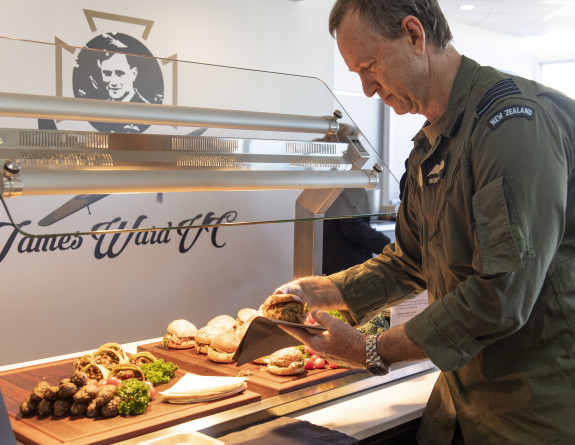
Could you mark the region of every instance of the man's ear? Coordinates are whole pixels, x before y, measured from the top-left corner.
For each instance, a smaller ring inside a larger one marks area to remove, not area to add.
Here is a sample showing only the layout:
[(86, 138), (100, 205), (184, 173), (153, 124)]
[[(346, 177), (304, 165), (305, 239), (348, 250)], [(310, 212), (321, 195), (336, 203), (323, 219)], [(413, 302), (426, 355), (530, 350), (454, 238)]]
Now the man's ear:
[(133, 76), (134, 81), (137, 77), (138, 73), (138, 68), (136, 67), (135, 67), (131, 68), (131, 69)]
[(415, 53), (415, 54), (419, 56), (424, 54), (425, 50), (426, 38), (422, 23), (414, 16), (406, 16), (402, 22), (402, 29), (406, 36), (409, 37), (409, 42)]

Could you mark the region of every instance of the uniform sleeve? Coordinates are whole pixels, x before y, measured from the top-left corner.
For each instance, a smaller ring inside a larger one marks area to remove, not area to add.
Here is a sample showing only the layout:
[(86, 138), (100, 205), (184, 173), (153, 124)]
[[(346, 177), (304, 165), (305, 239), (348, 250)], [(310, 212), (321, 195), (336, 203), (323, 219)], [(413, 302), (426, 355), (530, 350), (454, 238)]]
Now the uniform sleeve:
[(406, 182), (406, 192), (399, 209), (396, 224), (396, 242), (385, 247), (382, 253), (376, 257), (344, 271), (328, 276), (340, 290), (347, 305), (354, 318), (361, 324), (379, 313), (384, 307), (395, 304), (403, 300), (421, 293), (426, 288), (422, 276), (418, 229), (413, 217), (408, 211), (408, 187), (413, 187), (416, 180), (416, 169), (412, 168), (409, 172), (410, 177)]
[(496, 106), (480, 119), (470, 139), (466, 154), (468, 161), (466, 169), (474, 185), (471, 207), (473, 215), (474, 249), (472, 266), (475, 273), (459, 284), (454, 291), (436, 301), (425, 311), (408, 322), (405, 327), (406, 333), (413, 342), (425, 350), (432, 361), (442, 370), (457, 370), (488, 345), (511, 335), (522, 327), (532, 314), (554, 254), (561, 242), (566, 216), (568, 182), (571, 170), (568, 142), (550, 107), (543, 107), (525, 99), (509, 98)]

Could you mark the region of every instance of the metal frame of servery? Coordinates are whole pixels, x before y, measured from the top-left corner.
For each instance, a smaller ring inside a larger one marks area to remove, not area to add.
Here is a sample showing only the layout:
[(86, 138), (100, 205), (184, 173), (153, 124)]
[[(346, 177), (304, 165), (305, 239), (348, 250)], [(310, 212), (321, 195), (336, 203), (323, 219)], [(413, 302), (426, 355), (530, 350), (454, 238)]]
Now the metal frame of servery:
[[(0, 190), (3, 198), (25, 195), (228, 190), (304, 189), (296, 203), (294, 226), (294, 277), (321, 274), (323, 215), (344, 188), (375, 188), (382, 168), (370, 158), (359, 137), (348, 137), (344, 143), (336, 138), (341, 112), (335, 111), (333, 116), (302, 116), (78, 99), (22, 94), (0, 93), (0, 116), (109, 122), (117, 122), (313, 133), (322, 133), (330, 136), (323, 142), (280, 141), (192, 136), (152, 135), (9, 129), (0, 130), (0, 159), (4, 166)], [(361, 372), (193, 421), (189, 424), (213, 436), (371, 389), (385, 386), (396, 380), (434, 368), (430, 361), (423, 361), (393, 368), (387, 376), (371, 377)], [(364, 169), (367, 162), (372, 162), (371, 168)]]

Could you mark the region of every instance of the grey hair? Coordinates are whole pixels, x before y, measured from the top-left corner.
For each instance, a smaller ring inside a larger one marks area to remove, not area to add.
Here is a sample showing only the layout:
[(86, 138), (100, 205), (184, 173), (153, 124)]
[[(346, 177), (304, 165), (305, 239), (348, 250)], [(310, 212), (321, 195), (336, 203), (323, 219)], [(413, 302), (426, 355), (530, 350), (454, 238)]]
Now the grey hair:
[(329, 17), (329, 32), (334, 38), (337, 29), (348, 12), (357, 12), (373, 34), (392, 39), (399, 38), (401, 31), (401, 23), (406, 16), (414, 16), (421, 22), (428, 42), (432, 42), (441, 50), (445, 50), (453, 38), (450, 28), (437, 0), (336, 0)]

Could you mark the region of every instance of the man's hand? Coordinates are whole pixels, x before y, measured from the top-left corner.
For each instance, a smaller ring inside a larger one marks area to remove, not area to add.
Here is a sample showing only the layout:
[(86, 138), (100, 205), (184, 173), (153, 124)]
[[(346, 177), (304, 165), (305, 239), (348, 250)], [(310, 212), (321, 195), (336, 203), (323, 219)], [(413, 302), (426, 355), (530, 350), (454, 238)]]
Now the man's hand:
[(301, 341), (312, 349), (320, 356), (331, 362), (344, 366), (355, 368), (365, 368), (366, 364), (366, 356), (365, 337), (355, 328), (321, 310), (314, 310), (312, 313), (313, 318), (321, 325), (328, 329), (321, 335), (314, 335), (309, 333), (305, 330), (284, 325), (277, 325), (282, 329)]
[(290, 294), (295, 295), (303, 299), (303, 291), (297, 280), (290, 282), (284, 284), (276, 289), (273, 294), (275, 295), (280, 294)]
[(273, 294), (292, 294), (299, 297), (311, 308), (326, 310), (345, 310), (346, 306), (339, 290), (327, 276), (311, 276), (298, 279), (278, 287)]

